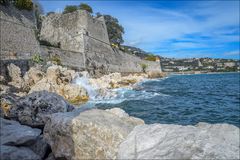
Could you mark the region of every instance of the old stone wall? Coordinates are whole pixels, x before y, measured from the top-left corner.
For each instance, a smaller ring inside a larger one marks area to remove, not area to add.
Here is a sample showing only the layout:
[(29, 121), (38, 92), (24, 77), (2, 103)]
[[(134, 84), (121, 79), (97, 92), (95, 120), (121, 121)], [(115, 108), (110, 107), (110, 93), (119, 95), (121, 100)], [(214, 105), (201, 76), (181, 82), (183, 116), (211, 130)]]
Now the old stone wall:
[(58, 55), (60, 57), (62, 65), (81, 70), (88, 70), (93, 74), (97, 74), (101, 73), (104, 74), (112, 72), (122, 72), (126, 73), (133, 72), (142, 72), (141, 64), (147, 64), (148, 66), (147, 70), (160, 70), (160, 63), (158, 62), (145, 61), (136, 56), (128, 54), (116, 49), (112, 48), (109, 41), (106, 25), (103, 17), (96, 18), (89, 14), (88, 12), (80, 10), (72, 13), (64, 14), (51, 14), (43, 19), (40, 37), (41, 41), (56, 47), (51, 47), (42, 45), (40, 46), (36, 38), (34, 31), (36, 27), (34, 15), (30, 12), (24, 10), (20, 11), (11, 6), (6, 8), (6, 7), (0, 5), (1, 23), (1, 60), (13, 60), (30, 59), (33, 54), (39, 54), (44, 58), (48, 59), (54, 55)]
[(0, 37), (1, 43), (0, 41), (1, 47), (1, 60), (6, 59), (29, 59), (33, 54), (40, 53), (40, 49), (39, 44), (36, 38), (35, 33), (36, 28), (35, 21), (35, 16), (34, 18), (33, 12), (19, 10), (12, 6), (7, 7), (0, 5)]
[(73, 69), (80, 70), (86, 70), (86, 68), (84, 62), (84, 57), (83, 53), (79, 52), (76, 52), (64, 50), (57, 48), (53, 47), (49, 47), (41, 45), (41, 55), (44, 59), (48, 59), (55, 55), (58, 55), (60, 57), (61, 63), (62, 65), (67, 66), (68, 66)]
[[(66, 64), (70, 64), (72, 59), (74, 66), (83, 67), (88, 70), (95, 72), (96, 70), (100, 70), (104, 73), (115, 72), (142, 72), (141, 64), (146, 64), (149, 71), (156, 70), (161, 71), (160, 62), (155, 62), (143, 60), (136, 56), (125, 53), (116, 49), (112, 49), (109, 40), (106, 25), (103, 17), (96, 18), (91, 15), (85, 11), (80, 10), (72, 13), (64, 14), (53, 14), (46, 16), (43, 22), (43, 26), (41, 32), (41, 40), (47, 41), (53, 45), (60, 44), (59, 47), (64, 50), (71, 51), (75, 52), (65, 52), (71, 55), (75, 55), (72, 57), (81, 58), (78, 65), (73, 58), (68, 58)], [(78, 53), (80, 57), (75, 57)], [(61, 60), (65, 61), (65, 57)]]

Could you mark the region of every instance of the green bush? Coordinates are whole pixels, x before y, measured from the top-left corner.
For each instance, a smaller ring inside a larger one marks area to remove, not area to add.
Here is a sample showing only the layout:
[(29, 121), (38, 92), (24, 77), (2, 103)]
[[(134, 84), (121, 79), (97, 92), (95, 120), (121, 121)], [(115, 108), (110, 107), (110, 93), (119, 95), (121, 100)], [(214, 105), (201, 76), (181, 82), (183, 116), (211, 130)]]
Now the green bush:
[(55, 14), (55, 12), (48, 12), (46, 15), (48, 16), (52, 14)]
[(78, 6), (74, 5), (67, 5), (64, 9), (63, 14), (70, 13), (75, 11), (78, 10)]
[(54, 64), (61, 65), (62, 65), (61, 60), (59, 55), (53, 55), (51, 58), (51, 60)]
[(79, 9), (88, 11), (89, 13), (93, 13), (93, 11), (91, 7), (87, 4), (83, 3), (82, 2), (79, 6)]
[(143, 63), (141, 64), (140, 65), (142, 69), (142, 73), (143, 71), (145, 73), (148, 66), (149, 65)]
[(31, 58), (32, 62), (39, 64), (42, 64), (43, 62), (43, 60), (39, 54), (35, 54), (32, 58), (32, 60)]
[(149, 55), (143, 59), (146, 59), (144, 60), (152, 61), (156, 61), (156, 59), (157, 57), (153, 55)]
[(25, 10), (23, 9), (28, 10), (30, 11), (33, 10), (33, 4), (32, 0), (15, 0), (15, 4), (14, 2), (15, 7), (21, 10)]

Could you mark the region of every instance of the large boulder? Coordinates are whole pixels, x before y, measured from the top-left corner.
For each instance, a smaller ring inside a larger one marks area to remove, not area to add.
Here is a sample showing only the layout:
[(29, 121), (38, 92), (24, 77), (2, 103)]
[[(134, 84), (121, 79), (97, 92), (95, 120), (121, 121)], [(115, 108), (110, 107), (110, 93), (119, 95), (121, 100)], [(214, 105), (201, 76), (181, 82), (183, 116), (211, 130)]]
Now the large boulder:
[[(39, 140), (40, 142), (41, 135), (40, 137), (41, 130), (39, 129), (34, 129), (28, 126), (22, 125), (15, 121), (12, 121), (0, 118), (1, 123), (0, 128), (0, 139), (1, 139), (0, 143), (1, 150), (0, 155), (1, 159), (6, 160), (27, 159), (39, 159), (39, 160), (46, 155), (47, 151), (46, 150), (47, 143), (41, 139), (41, 147), (39, 147), (37, 151), (35, 148), (36, 148), (36, 144), (40, 145)], [(42, 150), (45, 149), (44, 151)]]
[(59, 112), (65, 112), (72, 111), (74, 108), (60, 96), (54, 93), (49, 92), (45, 91), (42, 91), (38, 92), (34, 92), (24, 97), (19, 98), (17, 103), (13, 104), (15, 105), (10, 105), (6, 116), (11, 119), (14, 119), (18, 121), (22, 124), (28, 125), (34, 127), (40, 127), (40, 128), (44, 126), (46, 118), (51, 114)]
[(135, 127), (133, 131), (129, 134), (125, 141), (121, 143), (118, 153), (118, 158), (121, 159), (239, 159), (240, 148), (239, 147), (239, 128), (232, 125), (224, 124), (214, 124), (200, 123), (195, 126), (187, 126), (164, 124), (160, 124), (144, 125)]
[(128, 120), (128, 115), (122, 117), (118, 115), (112, 113), (109, 111), (94, 109), (83, 112), (77, 112), (79, 111), (65, 113), (61, 113), (53, 114), (47, 122), (44, 129), (44, 136), (47, 140), (50, 145), (52, 150), (55, 157), (69, 160), (90, 159), (112, 159), (116, 158), (118, 146), (136, 125), (144, 124), (143, 120), (135, 119)]
[(22, 125), (15, 121), (8, 120), (1, 118), (0, 117), (1, 123), (1, 127), (0, 125), (1, 130), (0, 131), (1, 141), (1, 145), (8, 145), (15, 146), (26, 145), (31, 143), (36, 140), (39, 135), (40, 135), (41, 131), (40, 129), (34, 129), (28, 126)]
[(69, 70), (66, 68), (61, 67), (61, 66), (54, 65), (47, 68), (47, 72), (45, 77), (40, 80), (41, 79), (36, 80), (35, 84), (31, 86), (31, 88), (29, 92), (30, 93), (38, 91), (43, 91), (43, 90), (56, 93), (64, 97), (69, 103), (80, 105), (78, 104), (85, 103), (89, 98), (87, 92), (82, 86), (75, 84), (71, 83), (76, 75), (78, 74), (73, 70)]

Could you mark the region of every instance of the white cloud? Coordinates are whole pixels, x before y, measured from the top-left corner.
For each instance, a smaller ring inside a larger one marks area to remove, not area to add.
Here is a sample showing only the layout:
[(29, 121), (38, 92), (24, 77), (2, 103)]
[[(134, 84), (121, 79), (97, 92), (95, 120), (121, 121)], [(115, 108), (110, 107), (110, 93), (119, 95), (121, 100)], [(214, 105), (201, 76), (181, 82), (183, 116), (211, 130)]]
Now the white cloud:
[(240, 56), (240, 52), (238, 51), (232, 51), (230, 52), (225, 52), (224, 55), (229, 56), (233, 56), (237, 55)]
[[(213, 48), (228, 42), (234, 42), (239, 41), (239, 36), (236, 34), (239, 33), (239, 13), (238, 15), (239, 6), (235, 3), (230, 2), (226, 4), (225, 2), (221, 2), (209, 3), (207, 6), (205, 1), (203, 4), (198, 4), (196, 8), (193, 4), (190, 8), (181, 10), (161, 9), (156, 9), (141, 6), (137, 7), (133, 10), (129, 8), (125, 8), (120, 17), (120, 21), (123, 25), (126, 31), (125, 38), (126, 43), (131, 44), (136, 44), (136, 46), (141, 47), (148, 50), (154, 49), (157, 45), (159, 46), (167, 41), (176, 40), (180, 40), (186, 37), (186, 36), (194, 34), (196, 36), (188, 39), (195, 42), (191, 44), (190, 43), (186, 44), (180, 43), (175, 44), (175, 46), (190, 47), (198, 46), (203, 47), (207, 46), (211, 44)], [(195, 38), (198, 36), (207, 36), (207, 39)]]

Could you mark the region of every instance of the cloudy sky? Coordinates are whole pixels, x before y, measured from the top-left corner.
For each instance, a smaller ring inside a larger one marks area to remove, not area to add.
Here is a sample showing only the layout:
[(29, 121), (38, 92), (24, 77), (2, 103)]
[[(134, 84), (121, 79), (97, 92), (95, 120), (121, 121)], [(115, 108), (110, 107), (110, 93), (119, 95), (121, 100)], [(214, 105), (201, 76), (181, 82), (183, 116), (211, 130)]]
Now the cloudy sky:
[(137, 47), (152, 53), (167, 57), (184, 58), (201, 57), (224, 58), (230, 58), (239, 59), (240, 32), (239, 25), (239, 11), (239, 1), (224, 0), (218, 1), (202, 1), (198, 0), (192, 1), (160, 1), (156, 0), (150, 1), (116, 1), (110, 0), (106, 1), (102, 0), (94, 1), (56, 1), (40, 0), (45, 12), (53, 11), (57, 12), (61, 12), (66, 5), (78, 5), (82, 2), (87, 3), (93, 8), (94, 13), (99, 12), (103, 14), (109, 14), (117, 18), (125, 30), (124, 38), (125, 44)]

